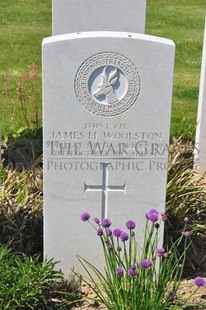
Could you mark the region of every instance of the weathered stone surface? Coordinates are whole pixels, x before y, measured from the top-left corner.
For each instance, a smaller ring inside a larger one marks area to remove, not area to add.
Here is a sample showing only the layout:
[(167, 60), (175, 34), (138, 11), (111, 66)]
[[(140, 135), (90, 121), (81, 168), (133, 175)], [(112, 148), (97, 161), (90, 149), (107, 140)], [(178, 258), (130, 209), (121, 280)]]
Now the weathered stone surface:
[(65, 34), (67, 33), (87, 31), (124, 31), (144, 33), (145, 29), (146, 9), (146, 0), (91, 0), (53, 0), (52, 11), (52, 31), (53, 35)]
[(134, 219), (137, 224), (136, 235), (141, 245), (145, 220), (145, 212), (155, 208), (160, 212), (164, 210), (165, 202), (169, 135), (175, 46), (172, 41), (140, 34), (112, 32), (93, 32), (88, 33), (64, 35), (44, 39), (43, 44), (44, 138), (44, 252), (46, 256), (60, 262), (58, 266), (67, 274), (73, 266), (79, 271), (80, 265), (76, 257), (77, 253), (93, 263), (103, 270), (103, 262), (99, 237), (90, 225), (80, 221), (80, 215), (85, 211), (100, 218), (108, 217), (112, 220), (113, 226), (123, 228), (127, 219)]

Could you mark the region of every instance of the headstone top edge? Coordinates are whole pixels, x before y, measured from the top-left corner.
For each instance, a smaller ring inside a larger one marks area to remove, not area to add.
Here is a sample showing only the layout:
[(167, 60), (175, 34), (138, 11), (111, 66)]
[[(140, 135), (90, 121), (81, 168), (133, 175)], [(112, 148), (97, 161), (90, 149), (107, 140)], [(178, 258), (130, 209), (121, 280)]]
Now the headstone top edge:
[(146, 11), (146, 0), (130, 0), (128, 4), (126, 0), (122, 0), (57, 0), (52, 0), (52, 34), (55, 35), (85, 31), (122, 31), (145, 33)]
[(110, 31), (92, 31), (90, 32), (81, 32), (64, 34), (60, 35), (52, 36), (45, 38), (44, 38), (42, 43), (43, 45), (67, 40), (73, 40), (82, 38), (119, 38), (136, 39), (148, 41), (151, 41), (168, 45), (175, 46), (175, 44), (173, 40), (160, 37), (153, 36), (145, 34), (134, 33), (130, 32), (120, 32), (114, 31), (116, 32)]

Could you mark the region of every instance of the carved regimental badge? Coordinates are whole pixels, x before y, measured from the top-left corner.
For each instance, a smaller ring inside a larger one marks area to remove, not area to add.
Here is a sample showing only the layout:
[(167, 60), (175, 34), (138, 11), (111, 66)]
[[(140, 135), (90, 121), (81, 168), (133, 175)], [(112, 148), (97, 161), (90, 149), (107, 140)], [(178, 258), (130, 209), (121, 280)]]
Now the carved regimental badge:
[(139, 74), (136, 67), (129, 59), (122, 55), (111, 52), (102, 52), (94, 55), (87, 59), (80, 67), (76, 75), (74, 84), (76, 95), (79, 100), (85, 109), (96, 115), (107, 117), (116, 116), (125, 112), (133, 106), (139, 95), (141, 86)]

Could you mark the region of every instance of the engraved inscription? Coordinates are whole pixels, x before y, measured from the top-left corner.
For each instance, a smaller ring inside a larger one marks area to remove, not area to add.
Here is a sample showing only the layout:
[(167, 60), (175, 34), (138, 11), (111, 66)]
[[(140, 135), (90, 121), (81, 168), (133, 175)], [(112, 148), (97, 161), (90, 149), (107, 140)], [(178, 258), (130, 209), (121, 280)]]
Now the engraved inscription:
[(110, 117), (119, 115), (129, 110), (136, 102), (140, 94), (141, 84), (140, 77), (136, 67), (131, 60), (120, 54), (111, 52), (102, 52), (94, 55), (87, 59), (80, 67), (77, 72), (74, 83), (74, 88), (78, 99), (84, 108), (91, 113), (99, 116)]
[(123, 192), (125, 195), (126, 191), (126, 184), (120, 185), (110, 185), (108, 184), (108, 180), (109, 174), (108, 169), (111, 164), (109, 163), (100, 163), (100, 164), (102, 167), (102, 185), (86, 185), (88, 184), (84, 183), (84, 190), (85, 194), (87, 191), (101, 191), (102, 193), (102, 207), (101, 218), (102, 220), (106, 218), (107, 217), (108, 207), (108, 192), (112, 192), (110, 191), (117, 192)]
[(108, 66), (104, 67), (103, 72), (101, 75), (102, 79), (101, 82), (102, 83), (98, 85), (98, 89), (92, 94), (97, 98), (98, 98), (103, 95), (106, 97), (106, 104), (114, 104), (119, 102), (119, 101), (114, 90), (113, 86), (116, 82), (118, 78), (117, 77), (117, 68), (110, 74), (107, 73), (107, 67)]
[(120, 122), (85, 122), (82, 126), (73, 131), (69, 129), (62, 131), (52, 131), (46, 143), (46, 147), (49, 153), (49, 159), (47, 163), (47, 168), (56, 171), (75, 171), (80, 170), (85, 171), (89, 170), (94, 171), (103, 169), (102, 162), (109, 164), (107, 169), (113, 171), (141, 171), (145, 170), (156, 171), (162, 171), (167, 169), (168, 152), (169, 147), (165, 142), (165, 137), (162, 132), (142, 131), (137, 131), (131, 128), (128, 123)]
[(72, 131), (53, 131), (50, 136), (50, 138), (46, 143), (46, 148), (50, 150), (50, 156), (54, 157), (75, 158), (99, 158), (112, 159), (119, 158), (123, 159), (154, 158), (165, 158), (168, 151), (168, 145), (164, 143), (164, 138), (161, 132), (141, 132), (130, 130), (129, 125), (125, 123), (115, 123), (111, 124), (107, 123), (85, 123), (80, 130)]

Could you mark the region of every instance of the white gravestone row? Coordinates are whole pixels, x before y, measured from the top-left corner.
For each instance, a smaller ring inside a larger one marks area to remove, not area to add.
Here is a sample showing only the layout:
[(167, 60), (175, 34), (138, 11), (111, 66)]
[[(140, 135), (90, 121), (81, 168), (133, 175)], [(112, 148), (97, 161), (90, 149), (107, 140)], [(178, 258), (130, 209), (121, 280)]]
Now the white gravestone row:
[(99, 31), (112, 31), (133, 32), (144, 33), (145, 29), (146, 7), (146, 0), (94, 0), (52, 0), (52, 31), (53, 35), (57, 35), (76, 32)]
[(86, 211), (92, 215), (101, 218), (109, 217), (113, 223), (113, 227), (123, 227), (127, 218), (137, 221), (137, 235), (141, 244), (143, 237), (143, 230), (145, 223), (145, 213), (151, 209), (157, 209), (160, 213), (165, 207), (169, 135), (175, 46), (172, 41), (141, 34), (102, 31), (73, 34), (66, 34), (44, 39), (43, 44), (43, 91), (44, 113), (44, 256), (60, 261), (59, 266), (67, 277), (71, 268), (80, 269), (76, 254), (82, 256), (103, 270), (103, 260), (99, 238), (89, 224), (80, 222), (80, 215)]
[(205, 22), (205, 27), (203, 45), (202, 63), (201, 70), (200, 84), (199, 91), (198, 111), (197, 118), (196, 138), (195, 151), (195, 169), (196, 167), (198, 173), (202, 174), (206, 172), (206, 19)]

